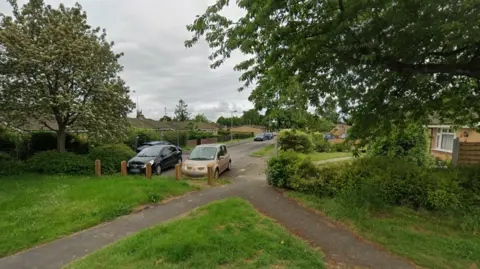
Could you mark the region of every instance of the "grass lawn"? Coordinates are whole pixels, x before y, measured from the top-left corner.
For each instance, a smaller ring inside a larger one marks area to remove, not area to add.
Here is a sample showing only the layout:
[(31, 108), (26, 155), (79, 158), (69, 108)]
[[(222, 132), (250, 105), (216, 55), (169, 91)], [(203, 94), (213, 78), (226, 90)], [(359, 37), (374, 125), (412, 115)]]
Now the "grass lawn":
[(14, 177), (0, 178), (0, 257), (5, 256), (30, 247), (53, 240), (59, 237), (94, 226), (98, 224), (132, 212), (140, 205), (156, 203), (166, 198), (179, 195), (198, 188), (191, 186), (185, 182), (180, 182), (168, 177), (154, 177), (150, 181), (141, 176), (131, 176), (127, 177), (115, 176), (105, 176), (101, 178), (84, 176), (69, 176), (23, 175)]
[(184, 218), (144, 230), (124, 240), (118, 242), (69, 265), (65, 268), (72, 269), (108, 268), (119, 269), (134, 268), (138, 269), (155, 268), (170, 269), (179, 268), (200, 268), (204, 269), (215, 268), (291, 268), (320, 269), (324, 268), (323, 254), (309, 247), (307, 243), (293, 236), (280, 226), (269, 219), (260, 215), (249, 203), (238, 198), (230, 198), (197, 209)]
[(274, 149), (275, 145), (274, 144), (270, 144), (250, 154), (252, 156), (257, 157), (261, 157), (270, 156), (274, 154)]
[(331, 218), (345, 223), (358, 234), (370, 241), (380, 244), (393, 253), (408, 259), (423, 267), (430, 268), (453, 268), (457, 269), (480, 268), (480, 234), (461, 230), (461, 221), (450, 218), (438, 216), (428, 212), (416, 211), (401, 207), (396, 207), (384, 214), (373, 216), (369, 213), (341, 203), (335, 199), (321, 198), (311, 195), (295, 192), (287, 192), (287, 196), (296, 198), (307, 206), (320, 210)]
[(308, 156), (313, 160), (311, 161), (320, 161), (324, 160), (337, 158), (344, 157), (349, 157), (353, 156), (351, 152), (315, 152), (307, 155)]

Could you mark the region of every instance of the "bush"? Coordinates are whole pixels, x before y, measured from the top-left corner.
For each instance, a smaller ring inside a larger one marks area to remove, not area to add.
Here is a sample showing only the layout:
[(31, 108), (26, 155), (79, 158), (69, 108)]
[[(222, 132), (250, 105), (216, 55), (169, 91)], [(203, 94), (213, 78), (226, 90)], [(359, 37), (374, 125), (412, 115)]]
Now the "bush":
[(22, 173), (24, 169), (24, 164), (20, 161), (16, 160), (8, 154), (6, 153), (0, 152), (0, 176), (4, 176), (15, 175)]
[(316, 168), (309, 160), (297, 154), (291, 153), (282, 153), (279, 157), (270, 159), (267, 171), (267, 179), (269, 184), (281, 187), (288, 188), (322, 197), (338, 197), (346, 203), (363, 209), (381, 210), (389, 206), (405, 206), (415, 209), (423, 208), (440, 212), (474, 212), (480, 205), (480, 167), (450, 167), (446, 169), (428, 168), (406, 160), (381, 157), (362, 158), (350, 164), (342, 164), (331, 167)]
[(403, 159), (409, 162), (414, 162), (421, 166), (423, 165), (428, 166), (434, 163), (429, 151), (429, 140), (427, 132), (423, 125), (419, 124), (411, 124), (405, 127), (394, 127), (386, 136), (378, 137), (371, 143), (369, 156), (381, 156), (391, 158), (396, 158)]
[(279, 133), (278, 140), (278, 144), (281, 149), (285, 151), (291, 150), (300, 153), (309, 153), (313, 151), (313, 143), (310, 135), (300, 131), (285, 130)]
[(349, 151), (351, 150), (351, 146), (343, 142), (341, 143), (333, 144), (332, 147), (334, 151), (339, 152), (344, 152)]
[(289, 188), (295, 189), (296, 185), (295, 184), (299, 179), (310, 178), (316, 178), (318, 169), (313, 163), (310, 158), (292, 151), (288, 151), (286, 152), (281, 152), (279, 156), (270, 158), (268, 163), (268, 167), (266, 172), (267, 176), (267, 183), (276, 187)]
[(45, 174), (90, 174), (94, 172), (94, 162), (89, 159), (85, 156), (76, 154), (69, 152), (64, 152), (62, 153), (54, 151), (46, 151), (37, 153), (26, 161), (26, 170), (30, 172), (40, 173)]
[(102, 171), (103, 174), (110, 174), (120, 172), (121, 166), (121, 161), (127, 161), (136, 155), (134, 151), (127, 146), (123, 144), (114, 144), (112, 145), (106, 145), (102, 146), (92, 149), (89, 156), (91, 161), (99, 160), (101, 161)]
[(332, 143), (331, 145), (327, 140), (326, 142), (322, 134), (313, 134), (313, 144), (314, 142), (315, 151), (320, 152), (327, 152), (331, 151), (332, 147)]

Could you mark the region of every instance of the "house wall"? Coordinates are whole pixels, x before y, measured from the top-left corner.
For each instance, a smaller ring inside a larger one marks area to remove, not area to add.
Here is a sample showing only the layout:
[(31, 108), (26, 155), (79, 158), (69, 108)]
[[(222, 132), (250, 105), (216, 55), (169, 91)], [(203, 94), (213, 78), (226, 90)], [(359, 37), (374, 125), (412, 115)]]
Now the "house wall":
[[(461, 142), (480, 142), (480, 133), (477, 132), (473, 129), (465, 128), (461, 128), (454, 133), (456, 133), (456, 137), (459, 138), (460, 143)], [(436, 128), (430, 128), (429, 133), (431, 137), (431, 145), (430, 143), (431, 150), (431, 154), (436, 158), (444, 160), (448, 160), (452, 158), (452, 153), (448, 152), (441, 151), (435, 150), (435, 149), (437, 134), (438, 129)], [(467, 132), (469, 136), (465, 136), (465, 132)]]

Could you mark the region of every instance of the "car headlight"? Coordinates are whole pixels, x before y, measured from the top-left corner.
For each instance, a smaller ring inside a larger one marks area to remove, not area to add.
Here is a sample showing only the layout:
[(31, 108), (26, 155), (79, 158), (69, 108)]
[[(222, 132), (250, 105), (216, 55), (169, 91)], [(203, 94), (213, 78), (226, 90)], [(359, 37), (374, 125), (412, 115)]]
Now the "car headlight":
[(150, 163), (152, 166), (154, 164), (154, 160), (151, 160), (147, 163)]

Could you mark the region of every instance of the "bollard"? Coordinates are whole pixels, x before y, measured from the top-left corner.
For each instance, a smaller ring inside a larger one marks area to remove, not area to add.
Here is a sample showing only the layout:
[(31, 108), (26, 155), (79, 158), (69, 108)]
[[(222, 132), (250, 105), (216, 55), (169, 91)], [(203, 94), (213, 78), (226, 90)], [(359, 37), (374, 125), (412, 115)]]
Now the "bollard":
[(182, 176), (181, 173), (181, 164), (177, 164), (175, 167), (175, 174), (176, 180), (180, 180)]
[(152, 177), (152, 167), (150, 163), (147, 163), (146, 166), (146, 177), (147, 179), (151, 179)]
[(122, 161), (121, 164), (121, 174), (122, 176), (126, 176), (127, 174), (127, 163), (126, 161)]
[(210, 163), (207, 168), (208, 176), (208, 184), (209, 186), (213, 186), (213, 179), (214, 175), (213, 171), (213, 167)]
[(95, 172), (98, 177), (102, 176), (101, 175), (101, 162), (100, 160), (96, 160), (95, 163)]

